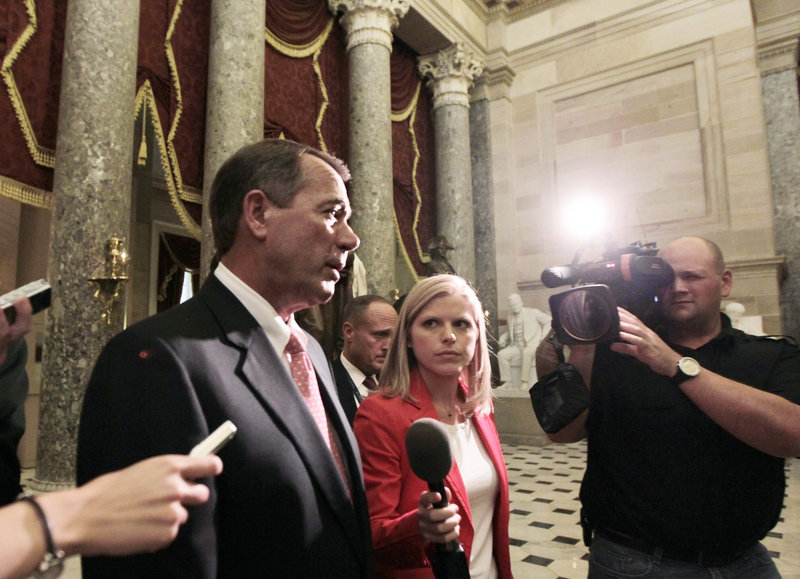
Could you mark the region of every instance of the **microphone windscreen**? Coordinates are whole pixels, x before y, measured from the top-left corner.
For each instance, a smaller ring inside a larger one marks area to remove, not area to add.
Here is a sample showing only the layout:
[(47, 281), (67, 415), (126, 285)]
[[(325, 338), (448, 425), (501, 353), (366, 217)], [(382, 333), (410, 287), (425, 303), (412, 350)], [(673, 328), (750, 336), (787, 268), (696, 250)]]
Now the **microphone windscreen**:
[(453, 462), (449, 440), (446, 429), (439, 421), (431, 418), (422, 418), (415, 421), (409, 428), (407, 432), (405, 442), (411, 468), (419, 478), (429, 483), (441, 482), (451, 470)]

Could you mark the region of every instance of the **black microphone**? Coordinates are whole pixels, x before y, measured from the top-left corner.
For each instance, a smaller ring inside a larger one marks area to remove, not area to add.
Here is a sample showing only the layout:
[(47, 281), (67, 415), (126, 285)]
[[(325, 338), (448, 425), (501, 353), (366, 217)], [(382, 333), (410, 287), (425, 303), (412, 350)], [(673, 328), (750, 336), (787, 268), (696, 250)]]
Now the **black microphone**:
[(440, 493), (442, 500), (433, 506), (438, 509), (448, 505), (443, 482), (452, 467), (453, 461), (447, 432), (439, 421), (431, 418), (421, 418), (414, 422), (407, 431), (405, 442), (411, 468), (418, 477), (427, 482), (431, 491)]
[[(406, 448), (411, 469), (418, 477), (428, 483), (429, 490), (440, 494), (442, 500), (434, 504), (434, 508), (442, 508), (448, 505), (444, 484), (444, 479), (451, 470), (453, 461), (447, 432), (440, 422), (431, 418), (421, 418), (412, 423), (406, 434)], [(469, 571), (465, 553), (458, 539), (445, 543), (436, 543), (436, 558), (432, 560), (434, 575), (439, 579), (470, 579)]]

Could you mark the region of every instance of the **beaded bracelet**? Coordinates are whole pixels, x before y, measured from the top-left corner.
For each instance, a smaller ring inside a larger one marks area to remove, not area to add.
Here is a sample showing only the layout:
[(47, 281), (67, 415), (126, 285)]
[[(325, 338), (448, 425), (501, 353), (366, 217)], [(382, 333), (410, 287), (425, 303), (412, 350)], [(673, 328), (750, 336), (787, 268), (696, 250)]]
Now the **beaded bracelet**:
[(43, 510), (31, 492), (25, 491), (18, 496), (16, 500), (26, 502), (32, 506), (41, 524), (45, 540), (47, 551), (38, 566), (38, 571), (33, 575), (38, 579), (54, 579), (60, 576), (63, 570), (63, 566), (65, 555), (64, 551), (56, 548), (52, 536), (46, 516)]

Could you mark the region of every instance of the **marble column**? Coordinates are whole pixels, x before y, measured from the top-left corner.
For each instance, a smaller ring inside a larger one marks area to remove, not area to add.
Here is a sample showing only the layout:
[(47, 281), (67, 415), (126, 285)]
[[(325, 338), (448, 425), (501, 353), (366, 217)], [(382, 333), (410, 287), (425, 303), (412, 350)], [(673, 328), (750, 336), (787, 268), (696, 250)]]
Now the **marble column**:
[(76, 439), (83, 394), (97, 356), (109, 338), (123, 328), (124, 297), (114, 307), (107, 323), (101, 316), (105, 310), (94, 295), (87, 278), (104, 276), (107, 240), (113, 236), (129, 239), (134, 127), (134, 106), (139, 16), (139, 1), (120, 2), (116, 0), (70, 0), (67, 13), (54, 180), (54, 204), (52, 220), (48, 274), (52, 288), (52, 304), (47, 314), (46, 335), (43, 359), (38, 444), (34, 489), (47, 490), (73, 485)]
[[(204, 207), (208, 207), (210, 188), (217, 171), (227, 158), (243, 146), (257, 142), (263, 138), (264, 130), (265, 58), (265, 34), (266, 0), (215, 0), (211, 5), (211, 29), (210, 33), (204, 162), (203, 195)], [(215, 249), (209, 213), (204, 210), (202, 223), (201, 280), (206, 278)]]
[(762, 87), (766, 124), (773, 196), (775, 237), (777, 252), (785, 257), (786, 268), (790, 275), (782, 282), (780, 295), (782, 333), (800, 338), (800, 278), (796, 275), (800, 268), (800, 244), (797, 233), (800, 229), (800, 99), (798, 95), (798, 41), (797, 32), (792, 30), (790, 37), (777, 42), (766, 43), (768, 48), (759, 50), (759, 63), (762, 74)]
[(434, 129), (436, 157), (437, 233), (446, 237), (454, 249), (451, 262), (456, 272), (471, 281), (475, 281), (475, 248), (471, 164), (469, 102), (468, 92), (474, 80), (482, 71), (482, 65), (463, 43), (458, 42), (435, 54), (420, 58), (418, 67), (422, 76), (428, 79), (428, 85), (433, 91)]
[(491, 125), (490, 110), (491, 105), (487, 79), (483, 75), (478, 78), (472, 91), (469, 113), (474, 231), (476, 275), (475, 286), (484, 309), (488, 313), (489, 335), (497, 336), (497, 314), (498, 309), (497, 296), (497, 275), (494, 206), (492, 175)]
[(388, 297), (395, 284), (395, 232), (391, 225), (394, 221), (391, 116), (390, 57), (392, 47), (392, 31), (409, 9), (409, 0), (327, 0), (330, 11), (342, 14), (340, 22), (347, 34), (347, 48), (349, 63), (349, 88), (350, 166), (352, 179), (349, 189), (353, 214), (351, 225), (361, 239), (361, 246), (356, 252), (366, 269), (368, 292)]

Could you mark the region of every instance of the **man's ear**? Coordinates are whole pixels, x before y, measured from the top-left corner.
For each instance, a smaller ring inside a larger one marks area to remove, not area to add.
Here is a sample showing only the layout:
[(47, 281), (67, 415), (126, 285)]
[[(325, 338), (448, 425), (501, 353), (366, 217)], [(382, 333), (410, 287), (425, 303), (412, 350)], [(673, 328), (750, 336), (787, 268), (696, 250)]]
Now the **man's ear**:
[(732, 288), (732, 270), (725, 268), (721, 275), (721, 297), (728, 297)]
[(243, 207), (242, 216), (243, 224), (251, 235), (260, 240), (265, 239), (267, 234), (267, 216), (269, 211), (275, 207), (263, 191), (255, 189), (248, 192), (243, 199)]
[(342, 329), (342, 334), (344, 339), (348, 341), (351, 339), (355, 329), (351, 322), (344, 322)]

